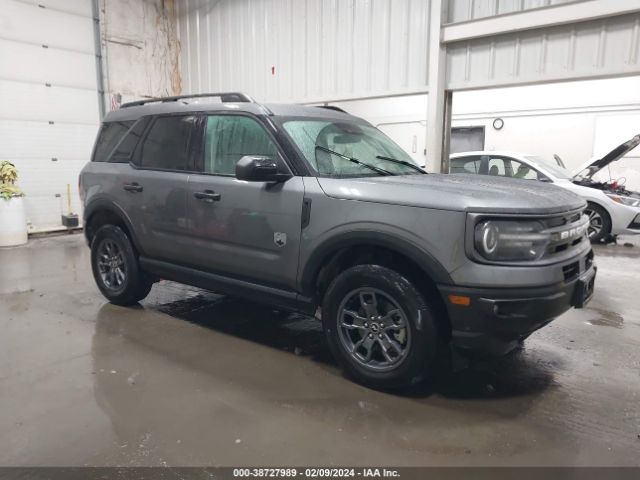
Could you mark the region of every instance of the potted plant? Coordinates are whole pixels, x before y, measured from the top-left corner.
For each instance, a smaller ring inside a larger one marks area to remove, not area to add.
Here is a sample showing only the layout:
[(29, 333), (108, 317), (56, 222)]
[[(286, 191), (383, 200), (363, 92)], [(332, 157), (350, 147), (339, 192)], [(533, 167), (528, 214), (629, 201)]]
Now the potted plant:
[(17, 171), (14, 165), (7, 161), (0, 161), (0, 247), (21, 245), (27, 242), (27, 231), (26, 218), (23, 200), (24, 194), (20, 188), (15, 185), (18, 177)]

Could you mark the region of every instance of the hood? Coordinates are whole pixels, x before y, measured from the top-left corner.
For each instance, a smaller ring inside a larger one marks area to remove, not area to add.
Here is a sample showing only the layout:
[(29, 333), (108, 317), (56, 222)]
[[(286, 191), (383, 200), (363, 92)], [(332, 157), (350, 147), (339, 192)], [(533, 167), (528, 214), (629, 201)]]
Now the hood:
[(637, 135), (629, 140), (618, 146), (602, 157), (596, 159), (592, 159), (586, 162), (573, 172), (574, 174), (574, 178), (578, 176), (586, 170), (589, 170), (581, 177), (590, 178), (596, 173), (611, 163), (622, 158), (639, 145), (640, 145), (640, 135)]
[(565, 189), (549, 184), (535, 181), (466, 174), (431, 174), (427, 175), (384, 176), (352, 179), (318, 178), (319, 185), (327, 195), (334, 198), (458, 211), (493, 213), (536, 214), (559, 213), (583, 207), (586, 203), (582, 198)]

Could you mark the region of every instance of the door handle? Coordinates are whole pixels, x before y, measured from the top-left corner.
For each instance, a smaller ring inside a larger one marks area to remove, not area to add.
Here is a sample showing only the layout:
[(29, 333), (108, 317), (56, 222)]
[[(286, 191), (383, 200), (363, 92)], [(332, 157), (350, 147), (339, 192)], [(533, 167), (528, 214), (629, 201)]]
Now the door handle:
[(127, 191), (134, 192), (141, 192), (143, 191), (143, 187), (136, 182), (131, 183), (123, 185), (123, 189)]
[(199, 200), (207, 201), (211, 202), (212, 201), (219, 201), (221, 198), (221, 194), (215, 192), (211, 190), (207, 190), (200, 192), (196, 192), (194, 193), (194, 197)]

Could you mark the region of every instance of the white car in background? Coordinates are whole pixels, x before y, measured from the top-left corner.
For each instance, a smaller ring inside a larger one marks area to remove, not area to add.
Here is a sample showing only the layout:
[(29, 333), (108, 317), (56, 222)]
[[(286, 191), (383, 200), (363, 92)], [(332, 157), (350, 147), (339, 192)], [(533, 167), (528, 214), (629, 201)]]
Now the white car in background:
[(627, 190), (620, 181), (600, 182), (593, 180), (593, 175), (611, 163), (620, 159), (640, 144), (640, 134), (603, 156), (587, 162), (573, 173), (559, 165), (559, 159), (550, 160), (534, 155), (503, 151), (480, 151), (459, 153), (451, 155), (449, 173), (454, 174), (473, 174), (501, 176), (548, 182), (567, 189), (583, 197), (589, 203), (585, 212), (590, 217), (589, 237), (592, 242), (605, 241), (620, 234), (640, 234), (640, 193)]

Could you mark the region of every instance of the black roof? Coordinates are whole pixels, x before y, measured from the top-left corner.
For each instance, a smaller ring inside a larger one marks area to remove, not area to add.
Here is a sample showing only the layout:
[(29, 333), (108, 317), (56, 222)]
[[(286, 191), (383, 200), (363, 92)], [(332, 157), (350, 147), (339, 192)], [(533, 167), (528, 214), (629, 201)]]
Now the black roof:
[[(356, 119), (335, 106), (310, 106), (294, 104), (263, 104), (255, 102), (248, 96), (238, 93), (226, 94), (202, 94), (187, 96), (171, 97), (143, 100), (124, 104), (120, 109), (108, 113), (104, 118), (104, 122), (136, 120), (142, 116), (175, 113), (205, 112), (226, 111), (244, 112), (256, 115), (303, 117), (309, 117), (333, 119)], [(226, 102), (227, 99), (242, 100), (231, 102)], [(216, 101), (216, 97), (220, 99)]]

